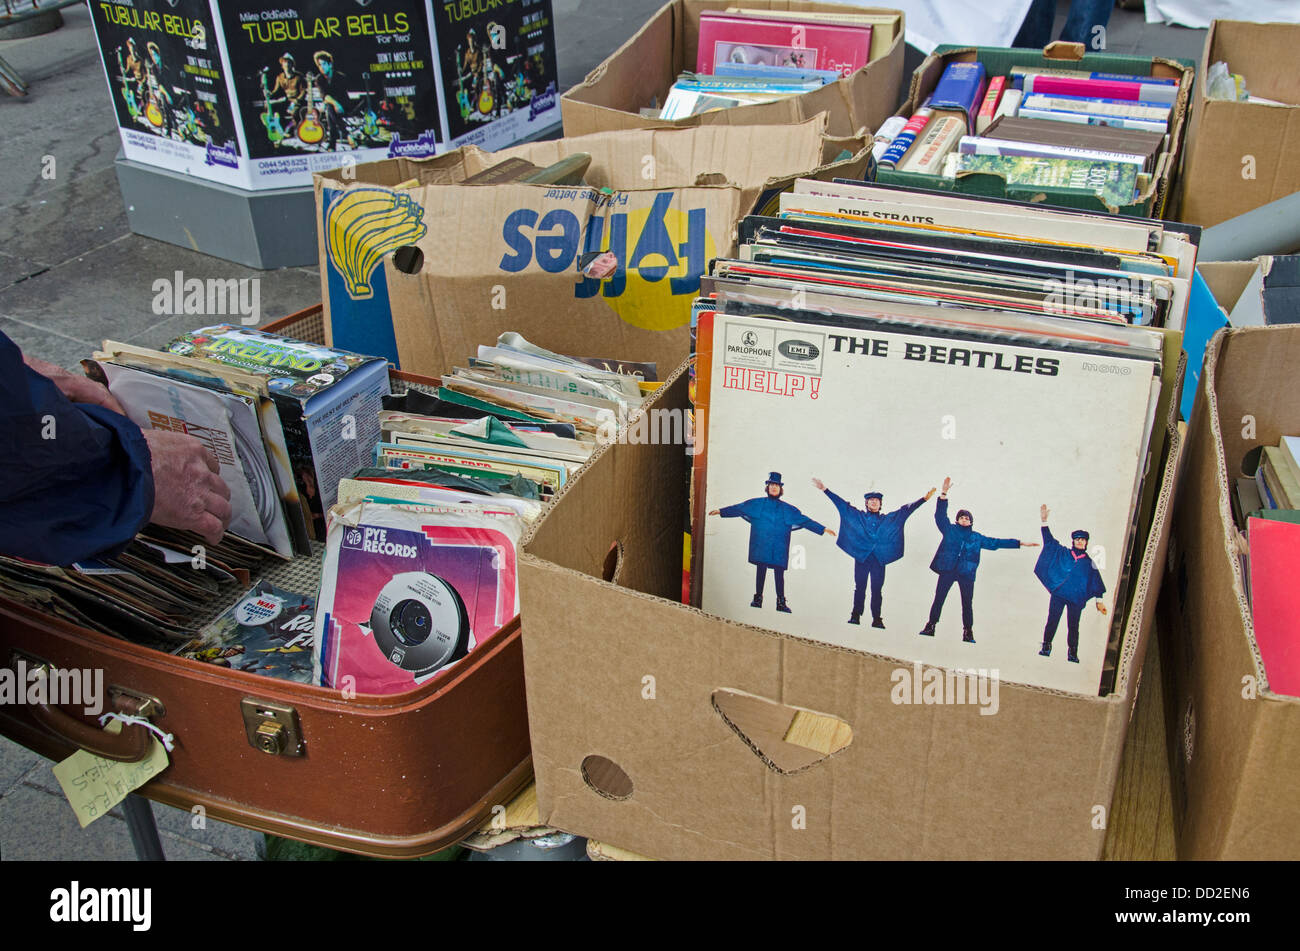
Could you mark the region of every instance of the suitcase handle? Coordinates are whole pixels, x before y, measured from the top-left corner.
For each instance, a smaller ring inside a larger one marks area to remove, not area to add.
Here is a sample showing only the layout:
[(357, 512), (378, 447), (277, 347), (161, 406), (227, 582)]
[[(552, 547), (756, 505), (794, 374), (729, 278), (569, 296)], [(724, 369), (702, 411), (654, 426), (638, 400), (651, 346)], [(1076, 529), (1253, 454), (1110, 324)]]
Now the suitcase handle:
[[(149, 754), (152, 744), (152, 734), (144, 727), (137, 724), (123, 724), (120, 733), (113, 734), (66, 713), (53, 704), (41, 703), (31, 706), (32, 718), (43, 728), (66, 742), (105, 759), (129, 763), (141, 762)], [(110, 688), (108, 692), (110, 709), (122, 714), (136, 716), (148, 716), (156, 711), (159, 705), (155, 700), (123, 691), (117, 688)], [(32, 665), (47, 678), (53, 669), (50, 664), (39, 661)]]

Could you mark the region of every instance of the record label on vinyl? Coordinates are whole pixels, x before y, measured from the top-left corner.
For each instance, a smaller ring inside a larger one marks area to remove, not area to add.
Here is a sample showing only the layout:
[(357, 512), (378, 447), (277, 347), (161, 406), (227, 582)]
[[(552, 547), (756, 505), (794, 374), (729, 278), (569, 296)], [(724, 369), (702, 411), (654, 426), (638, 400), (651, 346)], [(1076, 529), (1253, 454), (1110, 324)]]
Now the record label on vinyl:
[(467, 653), (470, 628), (467, 611), (455, 589), (435, 575), (416, 571), (397, 574), (384, 587), (376, 599), (370, 621), (376, 643), (389, 661), (419, 677), (433, 672)]

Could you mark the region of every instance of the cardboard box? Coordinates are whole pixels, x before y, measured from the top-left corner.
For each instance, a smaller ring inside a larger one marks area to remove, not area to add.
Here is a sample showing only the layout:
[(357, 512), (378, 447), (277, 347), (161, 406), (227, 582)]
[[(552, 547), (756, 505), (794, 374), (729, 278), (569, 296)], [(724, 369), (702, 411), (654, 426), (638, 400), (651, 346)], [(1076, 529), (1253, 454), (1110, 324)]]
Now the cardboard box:
[(1065, 68), (1179, 79), (1180, 83), (1177, 99), (1172, 110), (1167, 151), (1160, 155), (1147, 187), (1132, 204), (1109, 209), (1095, 193), (1089, 190), (1008, 185), (1003, 177), (993, 174), (969, 172), (954, 178), (879, 168), (874, 179), (883, 184), (1047, 204), (1064, 207), (1142, 217), (1162, 218), (1175, 181), (1195, 74), (1193, 61), (1107, 53), (1084, 52), (1082, 44), (1055, 42), (1039, 51), (1012, 48), (939, 46), (914, 72), (908, 97), (898, 114), (909, 118), (935, 87), (949, 62), (983, 62), (988, 76), (1006, 75), (1012, 67)]
[[(724, 620), (680, 603), (681, 538), (691, 457), (664, 438), (668, 416), (651, 416), (648, 429), (600, 452), (527, 536), (521, 565), (527, 698), (541, 822), (660, 859), (1098, 859), (1153, 616), (1181, 442), (1169, 419), (1169, 452), (1158, 472), (1159, 494), (1138, 571), (1113, 695), (1087, 698), (1002, 682), (997, 715), (982, 715), (976, 705), (895, 703), (900, 678), (924, 675), (912, 665)], [(687, 406), (687, 378), (679, 371), (646, 409), (679, 410)]]
[[(1208, 347), (1187, 443), (1185, 483), (1174, 515), (1160, 625), (1172, 789), (1179, 858), (1186, 859), (1300, 859), (1300, 797), (1295, 796), (1300, 762), (1300, 699), (1270, 692), (1254, 639), (1252, 618), (1237, 557), (1238, 536), (1229, 495), (1248, 451), (1260, 445), (1276, 445), (1280, 436), (1300, 433), (1300, 391), (1289, 384), (1300, 356), (1300, 326), (1277, 326), (1220, 331)], [(1219, 302), (1230, 309), (1243, 262), (1201, 266), (1209, 280), (1211, 268), (1219, 272), (1210, 283), (1229, 297)]]
[[(688, 356), (690, 307), (710, 259), (734, 252), (736, 221), (801, 177), (862, 176), (869, 159), (869, 139), (827, 137), (825, 114), (793, 126), (712, 126), (605, 133), (530, 144), (492, 154), (468, 147), (426, 161), (388, 160), (316, 177), (322, 291), (332, 345), (389, 358), (405, 370), (433, 375), (447, 372), (505, 331), (515, 331), (560, 353), (654, 361), (665, 376)], [(584, 188), (520, 184), (463, 185), (464, 179), (513, 156), (544, 167), (579, 151), (593, 156)], [(583, 277), (577, 264), (582, 253), (610, 248), (618, 258), (618, 269), (604, 281)]]
[[(895, 110), (902, 82), (905, 19), (901, 11), (804, 0), (670, 0), (637, 33), (578, 84), (564, 93), (559, 104), (566, 136), (584, 135), (596, 132), (702, 124), (774, 125), (798, 122), (822, 112), (830, 113), (829, 134), (844, 136), (873, 131)], [(891, 38), (872, 35), (872, 62), (850, 76), (815, 91), (779, 101), (710, 112), (674, 122), (640, 117), (639, 108), (663, 103), (668, 90), (681, 72), (695, 70), (700, 14), (707, 10), (724, 10), (732, 6), (748, 9), (770, 9), (792, 13), (807, 12), (898, 14), (897, 27)]]
[(1300, 43), (1300, 24), (1214, 20), (1207, 35), (1199, 73), (1205, 78), (1212, 63), (1226, 61), (1230, 71), (1243, 75), (1249, 94), (1286, 103), (1279, 106), (1207, 99), (1203, 82), (1194, 95), (1181, 188), (1181, 220), (1207, 227), (1300, 191), (1300, 75), (1295, 68), (1295, 52)]

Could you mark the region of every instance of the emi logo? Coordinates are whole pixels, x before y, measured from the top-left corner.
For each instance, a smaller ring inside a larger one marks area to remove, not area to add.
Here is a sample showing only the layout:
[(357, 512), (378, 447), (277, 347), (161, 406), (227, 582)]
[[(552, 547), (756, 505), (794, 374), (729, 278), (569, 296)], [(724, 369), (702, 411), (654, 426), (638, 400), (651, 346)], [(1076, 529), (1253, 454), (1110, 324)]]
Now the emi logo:
[(779, 352), (785, 357), (792, 360), (809, 361), (815, 360), (821, 354), (819, 349), (814, 343), (798, 340), (785, 340), (778, 345)]

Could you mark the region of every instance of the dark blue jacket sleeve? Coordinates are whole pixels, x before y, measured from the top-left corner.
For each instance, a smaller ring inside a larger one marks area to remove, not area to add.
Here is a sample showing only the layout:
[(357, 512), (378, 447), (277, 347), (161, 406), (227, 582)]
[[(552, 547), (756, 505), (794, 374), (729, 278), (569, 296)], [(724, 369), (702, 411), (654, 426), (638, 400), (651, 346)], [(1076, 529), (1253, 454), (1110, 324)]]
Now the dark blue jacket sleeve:
[(125, 417), (97, 405), (71, 403), (50, 380), (24, 365), (20, 348), (0, 332), (0, 507), (0, 553), (62, 566), (98, 555), (117, 554), (146, 523), (153, 509), (154, 491), (150, 450), (139, 428)]
[(828, 488), (824, 490), (826, 496), (830, 499), (842, 517), (847, 513), (852, 511), (852, 508), (848, 502)]
[(825, 531), (825, 526), (808, 516), (796, 510), (795, 516), (791, 522), (791, 528), (796, 529), (803, 528), (821, 536)]
[(995, 538), (981, 535), (980, 540), (981, 547), (987, 550), (991, 550), (1021, 547), (1021, 543), (1018, 539), (1002, 538)]
[(724, 506), (719, 509), (719, 515), (724, 518), (737, 517), (745, 517), (748, 513), (746, 507), (747, 503), (743, 502), (727, 506)]
[(947, 516), (947, 512), (948, 500), (941, 497), (937, 502), (934, 515), (935, 522), (941, 533), (946, 533), (951, 524)]

